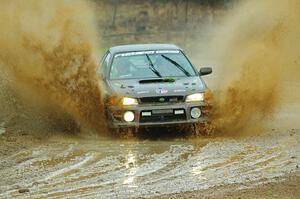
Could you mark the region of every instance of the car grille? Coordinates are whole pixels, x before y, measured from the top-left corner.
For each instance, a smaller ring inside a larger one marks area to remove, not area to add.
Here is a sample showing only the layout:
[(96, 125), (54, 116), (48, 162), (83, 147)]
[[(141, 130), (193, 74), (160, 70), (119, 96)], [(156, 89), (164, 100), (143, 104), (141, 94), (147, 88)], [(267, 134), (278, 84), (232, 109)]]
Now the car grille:
[(184, 100), (184, 96), (163, 96), (159, 97), (146, 97), (140, 98), (140, 102), (141, 104), (154, 103), (174, 103), (183, 102)]
[[(186, 120), (186, 115), (185, 110), (183, 114), (177, 114), (179, 115), (174, 114), (174, 110), (169, 111), (171, 112), (166, 111), (166, 112), (163, 111), (158, 113), (154, 113), (153, 110), (151, 116), (143, 116), (141, 111), (140, 115), (140, 123), (155, 122), (166, 122), (179, 121)], [(145, 112), (150, 112), (148, 111), (142, 111)]]

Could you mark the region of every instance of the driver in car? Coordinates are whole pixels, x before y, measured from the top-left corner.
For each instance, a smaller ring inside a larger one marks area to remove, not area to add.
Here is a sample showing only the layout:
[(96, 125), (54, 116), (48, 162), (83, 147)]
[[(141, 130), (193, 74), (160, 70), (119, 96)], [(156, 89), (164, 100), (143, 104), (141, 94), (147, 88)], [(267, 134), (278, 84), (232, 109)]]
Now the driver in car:
[(114, 66), (114, 70), (112, 72), (112, 76), (115, 78), (129, 78), (133, 76), (133, 74), (131, 72), (131, 66), (132, 64), (126, 58), (118, 57), (115, 61)]

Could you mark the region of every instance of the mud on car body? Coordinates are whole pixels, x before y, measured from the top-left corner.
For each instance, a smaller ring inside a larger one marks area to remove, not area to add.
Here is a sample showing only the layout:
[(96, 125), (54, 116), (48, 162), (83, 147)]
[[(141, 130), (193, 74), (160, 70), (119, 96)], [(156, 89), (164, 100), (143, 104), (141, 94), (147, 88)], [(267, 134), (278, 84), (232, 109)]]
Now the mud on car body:
[(188, 124), (190, 126), (199, 123), (207, 121), (208, 105), (205, 99), (205, 93), (208, 89), (201, 76), (212, 73), (212, 68), (201, 68), (198, 73), (195, 69), (184, 53), (179, 47), (169, 44), (139, 44), (137, 45), (128, 45), (116, 46), (109, 49), (102, 59), (97, 71), (101, 78), (106, 91), (106, 115), (109, 128), (126, 131), (136, 130), (141, 127), (163, 126)]

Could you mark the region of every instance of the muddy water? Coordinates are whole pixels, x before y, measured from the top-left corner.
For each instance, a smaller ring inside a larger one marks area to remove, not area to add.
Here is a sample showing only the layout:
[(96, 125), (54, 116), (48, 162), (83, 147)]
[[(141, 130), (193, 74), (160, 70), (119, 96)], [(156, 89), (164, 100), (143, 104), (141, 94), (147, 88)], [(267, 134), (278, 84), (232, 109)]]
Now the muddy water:
[[(12, 167), (1, 167), (0, 174), (1, 178), (0, 185), (0, 198), (12, 197), (17, 198), (51, 198), (61, 197), (76, 198), (80, 197), (93, 198), (116, 198), (141, 197), (152, 197), (162, 195), (189, 191), (202, 190), (222, 185), (237, 184), (239, 188), (246, 188), (245, 183), (253, 186), (276, 179), (287, 174), (298, 170), (296, 165), (300, 165), (300, 137), (299, 130), (280, 131), (274, 130), (266, 134), (259, 136), (235, 139), (231, 138), (205, 138), (189, 140), (184, 139), (165, 141), (133, 140), (114, 140), (102, 138), (95, 140), (60, 137), (53, 137), (44, 144), (14, 154), (0, 161), (0, 165), (6, 162), (15, 162)], [(26, 188), (30, 192), (19, 193), (20, 188)]]
[[(284, 178), (287, 175), (299, 175), (300, 155), (300, 127), (299, 120), (300, 108), (299, 103), (300, 95), (296, 93), (292, 96), (281, 99), (289, 103), (277, 110), (277, 116), (270, 119), (266, 125), (263, 133), (251, 132), (251, 136), (236, 137), (205, 137), (194, 139), (186, 139), (182, 138), (163, 140), (121, 140), (99, 137), (95, 139), (86, 139), (58, 134), (41, 143), (4, 157), (0, 158), (0, 198), (77, 198), (81, 197), (90, 198), (119, 198), (156, 197), (162, 195), (217, 188), (224, 185), (233, 185), (238, 189), (243, 189)], [(286, 85), (286, 93), (300, 88), (300, 83), (290, 82)], [(3, 137), (6, 133), (5, 123), (0, 128), (2, 132), (0, 136), (0, 145)], [(29, 192), (19, 193), (21, 189)], [(23, 139), (25, 143), (30, 141)]]
[[(71, 2), (58, 0), (46, 1), (38, 1), (30, 0), (26, 1), (0, 1), (0, 26), (3, 31), (0, 40), (0, 94), (0, 106), (3, 107), (12, 100), (1, 97), (12, 91), (19, 97), (21, 97), (25, 109), (29, 109), (32, 104), (35, 113), (43, 115), (58, 115), (53, 117), (66, 121), (66, 114), (82, 126), (92, 129), (100, 134), (104, 134), (105, 128), (105, 122), (99, 122), (99, 118), (103, 118), (103, 107), (101, 87), (96, 71), (99, 55), (97, 22), (93, 10), (94, 5), (89, 1), (79, 0)], [(14, 111), (7, 108), (7, 115)]]

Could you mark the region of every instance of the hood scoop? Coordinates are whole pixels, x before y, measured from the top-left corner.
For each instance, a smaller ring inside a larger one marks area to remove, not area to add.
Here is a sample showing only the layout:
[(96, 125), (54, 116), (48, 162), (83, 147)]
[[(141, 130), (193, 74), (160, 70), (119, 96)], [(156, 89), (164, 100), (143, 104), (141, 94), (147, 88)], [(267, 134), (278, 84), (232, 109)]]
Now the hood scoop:
[(175, 82), (175, 79), (171, 78), (167, 78), (161, 79), (163, 78), (158, 78), (156, 79), (150, 79), (140, 80), (139, 82), (140, 84), (155, 83), (171, 83)]

